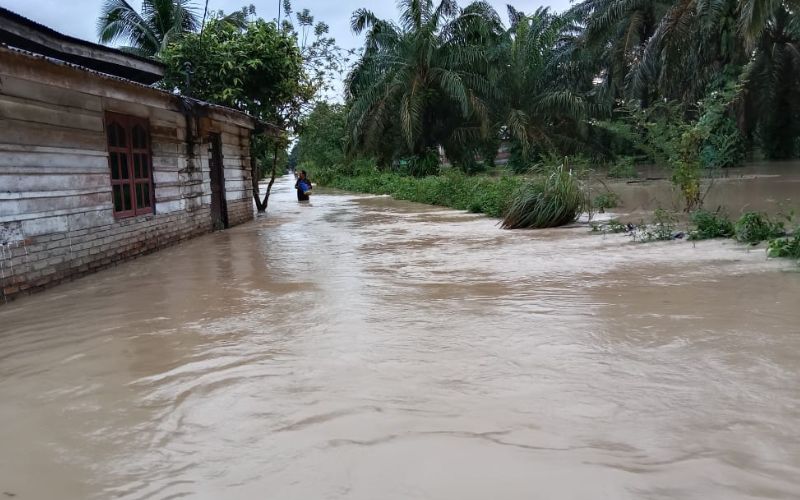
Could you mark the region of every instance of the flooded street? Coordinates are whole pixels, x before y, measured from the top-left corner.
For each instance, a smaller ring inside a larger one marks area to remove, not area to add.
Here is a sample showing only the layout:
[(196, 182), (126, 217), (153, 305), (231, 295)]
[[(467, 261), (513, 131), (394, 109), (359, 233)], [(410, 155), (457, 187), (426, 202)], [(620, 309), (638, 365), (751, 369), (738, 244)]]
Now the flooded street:
[(316, 193), (309, 205), (297, 205), (289, 178), (277, 182), (269, 217), (192, 241), (0, 307), (0, 498), (31, 499), (488, 499), (797, 499), (800, 495), (800, 275), (794, 262), (766, 260), (764, 251), (722, 241), (631, 244), (624, 235), (596, 236), (585, 227), (536, 231), (501, 231), (493, 219), (382, 198)]

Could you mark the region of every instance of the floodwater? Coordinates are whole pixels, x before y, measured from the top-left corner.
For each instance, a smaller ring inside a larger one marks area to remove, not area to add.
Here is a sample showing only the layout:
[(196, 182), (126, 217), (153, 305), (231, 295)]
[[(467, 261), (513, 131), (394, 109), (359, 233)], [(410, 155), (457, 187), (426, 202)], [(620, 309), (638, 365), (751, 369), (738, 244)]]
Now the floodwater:
[(378, 197), (318, 194), (302, 207), (293, 199), (292, 180), (280, 179), (268, 218), (194, 240), (0, 308), (0, 498), (29, 499), (545, 499), (797, 499), (800, 495), (800, 274), (795, 263), (766, 260), (763, 249), (749, 249), (728, 241), (633, 244), (623, 236), (593, 236), (583, 227), (538, 231), (501, 231), (491, 219)]
[[(703, 180), (702, 187), (705, 209), (713, 211), (722, 210), (735, 220), (743, 213), (749, 211), (760, 211), (779, 216), (794, 213), (800, 216), (800, 162), (794, 161), (753, 163), (740, 167), (720, 170), (713, 178)], [(633, 181), (607, 181), (605, 186), (595, 185), (596, 192), (600, 193), (608, 189), (617, 194), (621, 203), (622, 219), (634, 219), (638, 221), (641, 216), (658, 208), (682, 211), (684, 204), (683, 198), (670, 180), (670, 173), (655, 167), (640, 172), (640, 178)]]

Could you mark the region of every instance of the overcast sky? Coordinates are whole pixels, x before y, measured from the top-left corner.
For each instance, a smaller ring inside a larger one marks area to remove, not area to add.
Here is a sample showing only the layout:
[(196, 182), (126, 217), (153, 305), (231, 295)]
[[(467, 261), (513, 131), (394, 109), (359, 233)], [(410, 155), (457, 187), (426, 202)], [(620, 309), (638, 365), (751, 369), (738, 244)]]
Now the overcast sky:
[[(103, 0), (0, 0), (1, 6), (65, 34), (95, 42), (96, 38), (96, 22)], [(381, 18), (394, 18), (397, 12), (395, 0), (292, 0), (293, 7), (296, 11), (305, 8), (309, 8), (317, 21), (324, 21), (330, 25), (332, 35), (343, 48), (360, 47), (361, 41), (350, 32), (349, 21), (353, 11), (364, 6), (372, 10)], [(238, 9), (247, 4), (254, 3), (258, 16), (269, 19), (276, 17), (278, 0), (210, 0), (209, 8), (215, 10), (221, 9), (227, 12)], [(549, 6), (556, 11), (561, 11), (569, 6), (569, 0), (489, 0), (506, 20), (506, 4), (510, 3), (520, 10), (530, 13), (540, 6)], [(136, 8), (140, 8), (141, 0), (127, 0)], [(463, 6), (469, 2), (462, 0), (458, 2)], [(196, 0), (195, 4), (202, 5), (202, 0)]]

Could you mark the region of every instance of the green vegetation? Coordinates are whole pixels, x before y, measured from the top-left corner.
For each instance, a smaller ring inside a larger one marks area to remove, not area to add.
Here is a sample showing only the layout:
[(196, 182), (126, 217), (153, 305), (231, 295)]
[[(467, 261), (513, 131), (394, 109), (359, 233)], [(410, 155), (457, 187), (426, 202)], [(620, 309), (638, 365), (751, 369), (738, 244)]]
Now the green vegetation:
[(444, 206), (476, 213), (482, 213), (492, 217), (501, 217), (514, 194), (519, 188), (521, 181), (518, 177), (507, 176), (495, 178), (483, 176), (468, 176), (457, 171), (452, 171), (446, 174), (421, 178), (393, 173), (382, 172), (366, 162), (360, 162), (355, 168), (345, 171), (338, 169), (327, 169), (317, 170), (315, 180), (320, 184), (350, 191), (386, 195), (390, 195), (397, 199)]
[(598, 210), (602, 213), (607, 209), (614, 208), (618, 207), (620, 202), (619, 196), (615, 192), (607, 191), (595, 197), (593, 204), (594, 208)]
[(774, 239), (769, 241), (767, 249), (767, 253), (769, 257), (775, 257), (796, 259), (800, 260), (800, 230), (797, 230), (792, 237)]
[(587, 205), (586, 196), (579, 182), (571, 172), (562, 167), (555, 171), (543, 180), (539, 179), (530, 180), (520, 187), (514, 195), (504, 215), (502, 227), (506, 229), (555, 227), (574, 222)]
[(703, 210), (699, 210), (691, 213), (691, 221), (695, 228), (689, 232), (689, 240), (700, 240), (718, 238), (732, 238), (735, 234), (734, 224), (725, 215), (718, 212), (711, 212)]
[(739, 242), (755, 244), (782, 236), (785, 234), (784, 224), (779, 221), (772, 221), (766, 214), (755, 212), (749, 212), (742, 215), (739, 220), (735, 223), (735, 237)]
[(678, 220), (677, 214), (668, 210), (659, 208), (654, 211), (653, 223), (649, 224), (641, 224), (635, 227), (631, 234), (634, 240), (643, 243), (658, 241), (665, 241), (675, 239)]
[[(238, 109), (262, 120), (274, 123), (278, 117), (279, 107), (275, 104), (290, 103), (302, 92), (303, 63), (300, 51), (292, 35), (277, 28), (275, 24), (259, 19), (248, 22), (244, 31), (218, 19), (212, 19), (207, 24), (203, 32), (187, 33), (163, 50), (160, 58), (168, 66), (161, 84), (166, 88), (176, 88), (186, 95)], [(193, 70), (187, 85), (185, 68), (187, 62)]]

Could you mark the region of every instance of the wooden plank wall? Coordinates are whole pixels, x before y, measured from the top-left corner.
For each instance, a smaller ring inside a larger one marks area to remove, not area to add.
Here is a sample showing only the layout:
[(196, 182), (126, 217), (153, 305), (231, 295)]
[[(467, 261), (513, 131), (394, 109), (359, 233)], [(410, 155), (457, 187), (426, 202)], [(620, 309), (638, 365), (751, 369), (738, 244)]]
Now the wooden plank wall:
[[(124, 224), (126, 232), (153, 231), (154, 222), (171, 214), (170, 222), (180, 221), (193, 228), (210, 228), (210, 181), (208, 145), (198, 139), (190, 150), (186, 139), (186, 119), (180, 111), (178, 98), (162, 92), (0, 48), (0, 245), (13, 245), (19, 242), (35, 243), (36, 238), (97, 228), (109, 229)], [(140, 216), (133, 220), (114, 220), (103, 114), (108, 111), (147, 118), (150, 125), (155, 197), (155, 215)], [(205, 124), (222, 133), (227, 199), (238, 210), (232, 224), (252, 219), (249, 146), (250, 122), (241, 115), (212, 109)], [(60, 262), (69, 262), (70, 256), (60, 256)], [(200, 136), (209, 132), (201, 128)]]

